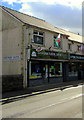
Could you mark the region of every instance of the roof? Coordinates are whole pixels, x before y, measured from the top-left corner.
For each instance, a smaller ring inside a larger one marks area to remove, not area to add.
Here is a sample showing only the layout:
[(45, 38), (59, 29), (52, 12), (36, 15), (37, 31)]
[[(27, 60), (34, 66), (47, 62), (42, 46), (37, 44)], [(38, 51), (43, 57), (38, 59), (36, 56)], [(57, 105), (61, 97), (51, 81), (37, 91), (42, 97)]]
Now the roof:
[(82, 43), (83, 42), (82, 37), (81, 35), (78, 35), (74, 33), (68, 31), (55, 27), (44, 20), (31, 16), (17, 11), (7, 8), (3, 6), (1, 6), (2, 8), (11, 14), (19, 20), (21, 21), (19, 22), (23, 22), (23, 23), (38, 27), (44, 29), (54, 32), (69, 36), (69, 39), (77, 42), (81, 42)]
[(68, 38), (69, 40), (81, 43), (84, 43), (84, 37), (82, 36), (69, 31), (64, 30), (64, 29), (59, 28), (62, 32), (68, 34), (70, 36)]
[[(2, 7), (3, 9), (9, 12), (15, 17), (22, 22), (23, 22), (30, 25), (38, 27), (44, 29), (54, 32), (61, 33), (59, 34), (63, 34), (65, 33), (61, 32), (58, 28), (55, 28), (55, 27), (44, 20), (39, 19), (35, 17), (27, 15), (28, 14), (24, 14), (20, 12), (7, 8), (3, 6)], [(65, 35), (66, 35), (67, 34), (65, 34)]]

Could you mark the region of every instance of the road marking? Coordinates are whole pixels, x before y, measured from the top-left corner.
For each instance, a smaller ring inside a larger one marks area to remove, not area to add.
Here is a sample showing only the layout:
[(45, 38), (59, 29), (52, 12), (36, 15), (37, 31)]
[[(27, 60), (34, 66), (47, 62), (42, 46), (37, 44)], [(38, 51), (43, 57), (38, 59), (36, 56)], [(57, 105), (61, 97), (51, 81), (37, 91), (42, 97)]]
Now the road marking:
[[(39, 93), (45, 93), (49, 92), (49, 94), (53, 92), (54, 90), (54, 92), (58, 92), (61, 88), (55, 88), (57, 89), (52, 89), (38, 92), (33, 92), (32, 94), (28, 94), (19, 96), (13, 97), (2, 99), (0, 99), (0, 104), (2, 104), (2, 102), (6, 101), (15, 100), (16, 102), (16, 100), (24, 98), (29, 96), (41, 94)], [(77, 87), (72, 87), (72, 85), (70, 85), (68, 86), (62, 87), (67, 89), (62, 90), (65, 91), (69, 89), (75, 89)], [(83, 85), (78, 85), (77, 88), (81, 87), (81, 89)], [(69, 88), (70, 87), (72, 88)], [(55, 91), (56, 90), (58, 91)]]
[(66, 100), (69, 101), (80, 97), (84, 95), (80, 94), (69, 98), (63, 99), (59, 102), (57, 103), (50, 104), (50, 105), (39, 108), (30, 112), (31, 113), (37, 112), (37, 111), (48, 108), (59, 104), (66, 102)]
[(78, 98), (83, 96), (84, 94), (82, 95), (83, 94), (79, 94), (75, 96), (69, 98), (63, 99), (60, 101), (56, 103), (51, 104), (40, 108), (30, 111), (29, 112), (29, 113), (27, 112), (29, 111), (26, 112), (26, 111), (22, 113), (13, 115), (11, 116), (6, 116), (10, 118), (17, 117), (20, 115), (21, 116), (25, 115), (27, 113), (28, 114), (30, 114), (34, 113), (47, 108), (60, 104), (64, 103), (71, 100)]
[(10, 118), (15, 118), (20, 116), (24, 116), (25, 114), (29, 115), (27, 114), (31, 114), (39, 111), (53, 106), (64, 103), (68, 101), (70, 101), (74, 99), (78, 98), (84, 95), (84, 94), (78, 94), (78, 95), (67, 98), (63, 99), (60, 101), (56, 103), (51, 104), (43, 107), (39, 108), (36, 109), (28, 112), (28, 110), (26, 113), (26, 111), (19, 114), (20, 113), (14, 114), (16, 115), (7, 116), (5, 117)]

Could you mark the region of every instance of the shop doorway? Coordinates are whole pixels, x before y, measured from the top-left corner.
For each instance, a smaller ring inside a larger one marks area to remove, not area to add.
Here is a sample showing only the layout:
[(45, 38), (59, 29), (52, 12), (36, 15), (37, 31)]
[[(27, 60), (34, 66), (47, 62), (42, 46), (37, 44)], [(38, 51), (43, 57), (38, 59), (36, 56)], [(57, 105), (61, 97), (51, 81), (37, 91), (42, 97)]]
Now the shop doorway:
[(79, 63), (78, 66), (78, 80), (80, 80), (84, 79), (84, 64), (83, 63)]
[(43, 82), (44, 84), (47, 83), (45, 84), (49, 83), (49, 65), (46, 63), (43, 64), (42, 62), (42, 74)]

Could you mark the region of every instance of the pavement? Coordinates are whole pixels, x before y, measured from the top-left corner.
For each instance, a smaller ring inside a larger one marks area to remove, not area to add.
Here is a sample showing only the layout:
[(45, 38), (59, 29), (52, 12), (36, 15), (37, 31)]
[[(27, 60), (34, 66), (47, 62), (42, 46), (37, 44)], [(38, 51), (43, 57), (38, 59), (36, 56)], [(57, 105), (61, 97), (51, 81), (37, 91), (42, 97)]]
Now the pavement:
[(31, 96), (40, 94), (53, 91), (58, 90), (63, 90), (70, 87), (74, 87), (79, 85), (83, 85), (84, 84), (84, 80), (75, 80), (77, 81), (64, 82), (52, 84), (45, 85), (34, 87), (29, 87), (29, 88), (16, 91), (12, 91), (8, 92), (2, 94), (2, 99), (0, 100), (0, 104), (4, 104), (18, 100), (22, 99), (23, 98)]

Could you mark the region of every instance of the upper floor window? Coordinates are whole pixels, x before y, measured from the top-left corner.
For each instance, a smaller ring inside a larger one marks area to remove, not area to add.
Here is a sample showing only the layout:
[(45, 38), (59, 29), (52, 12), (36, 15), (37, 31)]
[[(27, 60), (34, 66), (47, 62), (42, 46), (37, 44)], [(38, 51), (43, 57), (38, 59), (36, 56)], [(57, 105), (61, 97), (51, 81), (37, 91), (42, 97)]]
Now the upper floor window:
[(79, 44), (77, 47), (78, 52), (79, 51), (80, 51), (81, 46)]
[(33, 41), (31, 42), (35, 42), (34, 43), (43, 45), (44, 33), (39, 31), (34, 31), (33, 34)]
[(84, 45), (83, 44), (79, 44), (81, 45), (78, 45), (78, 51), (83, 52), (84, 52)]
[(68, 43), (68, 50), (71, 50), (71, 43)]
[(64, 34), (63, 39), (68, 39), (68, 36), (65, 36)]
[(61, 44), (62, 38), (61, 40), (60, 33), (58, 36), (54, 36), (54, 47), (59, 48), (61, 48)]

